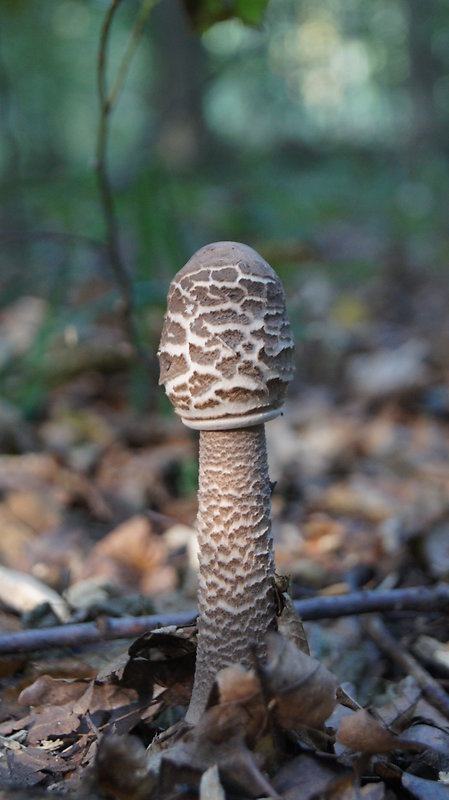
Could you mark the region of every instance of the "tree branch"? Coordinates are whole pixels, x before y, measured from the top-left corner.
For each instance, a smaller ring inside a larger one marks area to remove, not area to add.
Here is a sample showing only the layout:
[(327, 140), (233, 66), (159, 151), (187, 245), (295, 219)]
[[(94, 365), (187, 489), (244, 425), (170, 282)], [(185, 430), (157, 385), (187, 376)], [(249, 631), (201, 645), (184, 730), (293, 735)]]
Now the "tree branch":
[(365, 621), (363, 627), (381, 652), (400, 667), (405, 673), (413, 676), (429, 703), (439, 710), (449, 719), (449, 696), (428, 671), (421, 666), (411, 654), (405, 651), (389, 632), (380, 617), (374, 615)]
[[(196, 611), (171, 614), (150, 615), (132, 618), (104, 618), (93, 622), (72, 624), (5, 634), (0, 635), (0, 655), (19, 654), (60, 647), (73, 647), (122, 638), (134, 638), (147, 631), (171, 625), (180, 626), (195, 623)], [(417, 611), (430, 613), (446, 611), (449, 607), (449, 585), (443, 583), (434, 588), (418, 587), (387, 591), (360, 591), (341, 596), (321, 597), (294, 601), (295, 609), (304, 621), (331, 618), (376, 612), (393, 613), (407, 611)]]
[(121, 91), (132, 58), (150, 12), (155, 4), (156, 0), (143, 0), (135, 21), (129, 42), (109, 93), (107, 83), (107, 54), (110, 34), (115, 15), (122, 0), (112, 0), (102, 26), (99, 46), (97, 68), (97, 79), (100, 113), (96, 149), (96, 171), (101, 204), (106, 228), (107, 250), (110, 264), (121, 292), (123, 302), (122, 313), (126, 330), (139, 358), (146, 364), (146, 354), (142, 346), (135, 318), (135, 309), (133, 283), (121, 251), (119, 237), (119, 228), (113, 192), (107, 164), (107, 149), (110, 132), (109, 123), (111, 113)]

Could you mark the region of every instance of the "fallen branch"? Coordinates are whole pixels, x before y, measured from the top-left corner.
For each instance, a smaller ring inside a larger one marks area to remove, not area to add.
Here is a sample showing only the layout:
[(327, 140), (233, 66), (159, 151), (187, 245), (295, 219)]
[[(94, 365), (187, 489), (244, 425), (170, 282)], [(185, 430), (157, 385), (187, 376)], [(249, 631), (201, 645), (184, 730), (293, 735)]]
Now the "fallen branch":
[(421, 689), (428, 702), (441, 712), (449, 719), (449, 696), (427, 670), (422, 667), (411, 654), (405, 651), (389, 632), (381, 619), (377, 615), (369, 618), (364, 622), (363, 627), (379, 649), (384, 654), (408, 674), (412, 675)]
[[(136, 637), (147, 631), (172, 625), (177, 626), (193, 624), (196, 618), (196, 611), (178, 613), (118, 618), (101, 618), (94, 622), (70, 624), (48, 628), (35, 629), (0, 635), (0, 655), (20, 654), (53, 648), (81, 646), (115, 639)], [(449, 609), (449, 584), (440, 584), (434, 588), (418, 587), (386, 591), (362, 591), (340, 596), (320, 597), (294, 601), (295, 609), (304, 621), (339, 617), (377, 612), (400, 612), (404, 611), (439, 612)]]
[(295, 608), (304, 621), (363, 614), (373, 612), (387, 612), (420, 611), (426, 612), (443, 611), (449, 609), (449, 583), (440, 583), (435, 587), (429, 588), (421, 586), (402, 589), (379, 591), (374, 590), (354, 592), (338, 596), (319, 596), (314, 598), (295, 601)]

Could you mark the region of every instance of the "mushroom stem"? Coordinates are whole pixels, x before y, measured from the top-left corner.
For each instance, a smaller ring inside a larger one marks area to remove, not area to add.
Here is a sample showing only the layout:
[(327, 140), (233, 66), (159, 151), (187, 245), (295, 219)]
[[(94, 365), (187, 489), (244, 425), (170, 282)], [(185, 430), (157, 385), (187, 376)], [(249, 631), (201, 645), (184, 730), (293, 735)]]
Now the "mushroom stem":
[(271, 490), (269, 482), (264, 424), (252, 427), (221, 431), (201, 431), (200, 438), (198, 537), (200, 566), (199, 591), (198, 646), (194, 688), (186, 719), (191, 723), (196, 723), (203, 712), (217, 671), (231, 663), (240, 663), (246, 667), (251, 666), (254, 653), (261, 657), (265, 656), (265, 640), (267, 631), (275, 627), (274, 559), (272, 545), (270, 507)]

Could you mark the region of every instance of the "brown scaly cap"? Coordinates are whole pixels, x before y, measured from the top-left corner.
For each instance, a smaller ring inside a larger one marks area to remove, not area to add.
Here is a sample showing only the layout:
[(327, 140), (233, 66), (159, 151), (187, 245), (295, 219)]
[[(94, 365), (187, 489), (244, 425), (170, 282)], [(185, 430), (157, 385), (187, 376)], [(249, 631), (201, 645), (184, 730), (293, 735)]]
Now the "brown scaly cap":
[(199, 429), (229, 429), (262, 423), (280, 413), (287, 387), (293, 376), (293, 341), (285, 305), (285, 296), (278, 276), (257, 252), (244, 244), (232, 242), (218, 242), (199, 249), (172, 280), (168, 296), (167, 310), (158, 354), (160, 363), (160, 380), (176, 412), (187, 426)]

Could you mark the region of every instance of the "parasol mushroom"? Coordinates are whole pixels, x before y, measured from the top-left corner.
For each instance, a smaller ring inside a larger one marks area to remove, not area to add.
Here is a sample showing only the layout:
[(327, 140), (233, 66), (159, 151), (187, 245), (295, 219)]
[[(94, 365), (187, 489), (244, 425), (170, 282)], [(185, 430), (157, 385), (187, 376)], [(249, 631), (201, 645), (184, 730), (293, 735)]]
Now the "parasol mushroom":
[(160, 380), (176, 412), (187, 426), (200, 431), (198, 537), (200, 570), (199, 589), (198, 649), (193, 693), (186, 720), (194, 724), (203, 712), (217, 671), (235, 662), (250, 667), (254, 653), (264, 658), (266, 633), (275, 627), (276, 614), (270, 508), (271, 492), (268, 471), (264, 423), (280, 414), (287, 387), (293, 376), (293, 342), (285, 305), (285, 296), (278, 276), (257, 252), (245, 245), (233, 242), (220, 242), (200, 248), (174, 278), (169, 289), (166, 315), (159, 348)]

